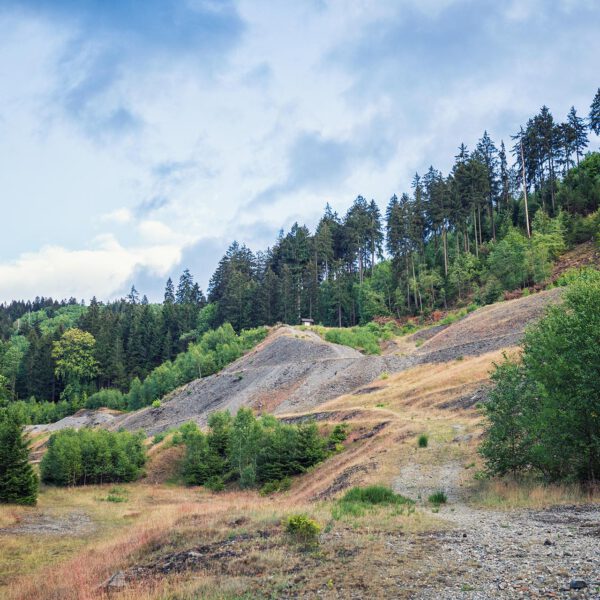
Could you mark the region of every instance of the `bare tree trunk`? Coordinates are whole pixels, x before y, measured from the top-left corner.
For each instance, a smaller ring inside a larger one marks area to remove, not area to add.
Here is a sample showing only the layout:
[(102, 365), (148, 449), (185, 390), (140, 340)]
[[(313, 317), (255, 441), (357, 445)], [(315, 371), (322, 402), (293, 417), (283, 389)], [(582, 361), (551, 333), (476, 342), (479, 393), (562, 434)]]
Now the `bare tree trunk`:
[[(522, 137), (521, 136), (520, 145), (520, 149), (522, 165), (522, 175), (523, 185), (524, 199), (525, 209), (526, 229), (528, 238), (532, 237), (531, 236), (529, 221), (527, 192), (526, 179), (525, 169), (524, 156)], [(522, 128), (521, 131), (522, 134)]]

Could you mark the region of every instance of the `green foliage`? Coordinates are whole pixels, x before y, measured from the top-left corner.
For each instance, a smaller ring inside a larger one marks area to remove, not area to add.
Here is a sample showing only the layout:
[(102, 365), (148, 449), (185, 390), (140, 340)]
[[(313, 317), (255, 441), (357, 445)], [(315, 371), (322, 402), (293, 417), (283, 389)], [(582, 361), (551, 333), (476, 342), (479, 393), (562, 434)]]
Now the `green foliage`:
[(600, 470), (600, 386), (600, 280), (595, 276), (574, 281), (566, 290), (563, 304), (551, 307), (542, 319), (526, 333), (521, 364), (508, 361), (497, 367), (493, 377), (495, 387), (484, 410), (489, 422), (486, 438), (480, 449), (490, 475), (502, 475), (509, 472), (533, 471), (552, 481), (560, 480), (590, 482), (596, 481)]
[(105, 388), (89, 396), (85, 402), (85, 407), (89, 409), (95, 409), (105, 407), (117, 410), (126, 410), (127, 406), (127, 398), (120, 390), (112, 388)]
[(428, 436), (425, 434), (420, 434), (418, 438), (418, 447), (421, 448), (426, 448), (428, 445)]
[(387, 506), (391, 506), (399, 508), (406, 507), (410, 508), (414, 505), (413, 501), (399, 494), (394, 493), (391, 489), (380, 485), (373, 485), (365, 487), (355, 487), (347, 491), (341, 499), (339, 499), (333, 508), (332, 515), (334, 519), (339, 519), (344, 516), (361, 517), (368, 511), (380, 507)]
[(303, 514), (296, 514), (288, 517), (285, 522), (285, 531), (296, 541), (305, 544), (314, 544), (318, 542), (318, 537), (321, 531), (321, 526), (314, 520)]
[(186, 454), (183, 464), (183, 478), (189, 484), (203, 485), (212, 477), (218, 476), (228, 480), (237, 480), (243, 489), (272, 482), (274, 488), (284, 485), (287, 477), (304, 472), (326, 457), (326, 440), (321, 437), (315, 424), (285, 425), (268, 414), (257, 419), (249, 409), (241, 408), (233, 419), (228, 412), (214, 412), (209, 419), (209, 428), (206, 434), (193, 427), (184, 435)]
[(343, 442), (347, 439), (349, 427), (347, 423), (339, 423), (341, 424), (336, 424), (329, 436), (327, 443), (327, 447), (330, 452), (337, 452), (337, 450)]
[(92, 334), (75, 328), (66, 331), (62, 336), (60, 340), (54, 343), (53, 356), (56, 362), (55, 373), (69, 383), (79, 383), (93, 378), (98, 373), (98, 364), (94, 356), (94, 348), (96, 342)]
[(267, 334), (267, 329), (263, 327), (247, 331), (243, 331), (238, 335), (228, 323), (216, 329), (205, 332), (198, 343), (190, 344), (187, 351), (178, 355), (174, 361), (166, 361), (152, 371), (142, 382), (137, 378), (132, 381), (128, 396), (128, 408), (132, 410), (150, 405), (178, 387), (199, 377), (204, 377), (217, 372), (241, 356), (264, 338)]
[(600, 281), (600, 271), (594, 267), (588, 266), (589, 267), (577, 268), (571, 268), (562, 273), (555, 283), (560, 286), (567, 286), (576, 283), (596, 283)]
[(143, 434), (138, 435), (127, 432), (110, 432), (103, 430), (82, 429), (78, 431), (71, 429), (65, 429), (53, 434), (49, 439), (47, 451), (39, 467), (43, 482), (60, 486), (79, 485), (114, 482), (126, 482), (136, 480), (141, 474), (146, 458), (143, 443)]
[(437, 505), (445, 504), (447, 501), (447, 495), (442, 491), (437, 491), (432, 494), (428, 497), (428, 501), (432, 504)]
[(266, 482), (260, 489), (260, 496), (267, 496), (276, 493), (280, 493), (286, 491), (288, 491), (291, 487), (292, 482), (290, 477), (285, 477), (280, 480), (270, 481)]
[(24, 437), (21, 423), (11, 414), (4, 412), (0, 417), (0, 503), (31, 505), (36, 505), (38, 489), (38, 479), (29, 462), (29, 451), (28, 444)]
[(364, 487), (355, 487), (347, 491), (341, 499), (341, 503), (355, 503), (372, 506), (377, 505), (392, 505), (409, 504), (414, 503), (409, 499), (394, 492), (391, 489), (381, 485), (371, 485)]
[(160, 408), (161, 404), (160, 400), (156, 399), (158, 400), (154, 400), (151, 405), (154, 408)]

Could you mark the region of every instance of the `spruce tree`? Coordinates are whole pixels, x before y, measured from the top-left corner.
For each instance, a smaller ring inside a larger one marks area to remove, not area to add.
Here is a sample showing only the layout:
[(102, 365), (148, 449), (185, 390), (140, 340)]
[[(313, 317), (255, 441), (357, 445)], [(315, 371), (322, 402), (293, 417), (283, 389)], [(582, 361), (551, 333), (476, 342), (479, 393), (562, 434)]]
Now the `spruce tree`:
[(590, 128), (595, 134), (600, 136), (600, 87), (598, 90), (590, 107), (589, 120), (590, 124)]
[(0, 503), (5, 503), (29, 505), (33, 505), (37, 502), (38, 484), (37, 477), (28, 461), (29, 455), (28, 445), (23, 436), (22, 426), (13, 415), (8, 414), (0, 422)]
[(575, 107), (572, 106), (568, 115), (568, 124), (573, 135), (572, 147), (575, 152), (576, 156), (577, 165), (579, 165), (580, 156), (583, 156), (584, 151), (588, 144), (588, 140), (586, 132), (585, 120), (577, 115)]

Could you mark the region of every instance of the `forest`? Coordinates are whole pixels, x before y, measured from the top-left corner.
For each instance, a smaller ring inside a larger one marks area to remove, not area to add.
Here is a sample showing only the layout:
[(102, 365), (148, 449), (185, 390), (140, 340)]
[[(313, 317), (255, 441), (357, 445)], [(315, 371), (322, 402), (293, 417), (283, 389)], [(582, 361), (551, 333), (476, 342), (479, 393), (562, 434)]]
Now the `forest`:
[(359, 195), (342, 216), (328, 205), (312, 233), (307, 226), (295, 223), (287, 233), (281, 231), (273, 246), (257, 253), (234, 241), (219, 262), (205, 293), (186, 269), (175, 284), (167, 280), (162, 303), (151, 303), (133, 287), (125, 298), (108, 302), (37, 298), (32, 301), (15, 301), (0, 306), (0, 402), (20, 406), (27, 422), (53, 421), (83, 406), (133, 409), (156, 402), (166, 393), (191, 379), (216, 372), (266, 336), (264, 326), (282, 322), (294, 324), (307, 317), (326, 327), (348, 327), (367, 324), (375, 318), (399, 320), (425, 317), (434, 311), (500, 300), (506, 291), (535, 291), (550, 275), (553, 261), (569, 246), (598, 238), (600, 227), (600, 153), (588, 151), (591, 134), (600, 135), (600, 88), (585, 119), (572, 107), (564, 121), (556, 121), (546, 105), (508, 140), (495, 143), (486, 131), (471, 149), (462, 143), (447, 175), (432, 166), (421, 174), (415, 174), (410, 192), (392, 195), (383, 212), (376, 201)]

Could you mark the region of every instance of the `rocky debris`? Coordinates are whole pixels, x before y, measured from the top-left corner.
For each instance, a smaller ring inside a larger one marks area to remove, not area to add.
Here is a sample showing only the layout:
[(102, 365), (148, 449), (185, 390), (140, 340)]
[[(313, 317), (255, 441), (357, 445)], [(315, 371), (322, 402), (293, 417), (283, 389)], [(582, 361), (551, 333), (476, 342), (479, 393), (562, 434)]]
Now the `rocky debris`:
[(476, 509), (465, 504), (466, 488), (460, 487), (461, 477), (464, 471), (458, 462), (438, 466), (412, 464), (402, 468), (394, 486), (396, 491), (424, 501), (432, 491), (443, 489), (450, 500), (436, 515), (448, 523), (448, 528), (415, 536), (393, 536), (388, 543), (402, 560), (412, 556), (419, 567), (406, 578), (405, 585), (415, 585), (411, 598), (456, 600), (466, 598), (480, 600), (495, 598), (509, 600), (520, 598), (600, 599), (600, 556), (597, 537), (588, 535), (600, 521), (600, 505), (556, 506), (548, 509), (503, 511)]
[(488, 400), (489, 387), (485, 386), (438, 405), (438, 408), (452, 410), (465, 410), (473, 407), (480, 403), (484, 403)]
[(445, 329), (425, 342), (415, 353), (422, 362), (446, 362), (462, 356), (474, 356), (518, 344), (522, 338), (526, 327), (530, 322), (541, 317), (548, 306), (560, 300), (564, 288), (555, 288), (546, 291), (509, 301), (486, 306), (475, 311)]
[(384, 356), (366, 356), (351, 348), (326, 342), (312, 332), (302, 332), (289, 327), (282, 327), (255, 350), (240, 359), (218, 374), (197, 380), (183, 387), (162, 403), (160, 410), (149, 408), (124, 416), (112, 422), (109, 428), (135, 430), (142, 429), (151, 435), (192, 420), (203, 426), (212, 411), (228, 409), (234, 413), (240, 406), (249, 406), (260, 412), (279, 414), (309, 411), (326, 401), (350, 392), (372, 382), (384, 372), (393, 373), (417, 363), (412, 357)]
[(107, 426), (123, 413), (105, 408), (95, 410), (89, 409), (81, 409), (74, 414), (66, 417), (56, 422), (48, 424), (31, 425), (25, 428), (27, 432), (34, 436), (42, 433), (58, 431), (67, 428), (79, 429), (85, 427)]
[(250, 546), (254, 549), (260, 548), (275, 532), (268, 530), (264, 530), (253, 533), (242, 533), (224, 540), (198, 546), (178, 552), (170, 553), (161, 556), (154, 561), (146, 564), (133, 566), (127, 569), (116, 572), (99, 587), (107, 592), (118, 591), (138, 581), (162, 577), (187, 571), (210, 571), (211, 575), (221, 574), (226, 575), (233, 571), (238, 576), (249, 576), (254, 577), (263, 575), (264, 568), (248, 558)]
[(348, 411), (333, 411), (313, 412), (306, 414), (282, 417), (280, 421), (287, 424), (299, 424), (314, 421), (346, 421), (354, 419), (362, 415), (364, 411), (358, 410), (352, 410)]
[(79, 536), (88, 534), (94, 530), (95, 526), (89, 515), (80, 511), (76, 511), (63, 515), (51, 513), (38, 513), (26, 514), (17, 524), (0, 529), (0, 535), (65, 536)]
[(377, 463), (373, 461), (365, 464), (354, 465), (347, 468), (335, 478), (332, 484), (312, 498), (312, 500), (324, 500), (332, 497), (351, 486), (356, 479), (356, 475), (363, 473), (363, 474), (371, 472), (377, 468)]
[(366, 432), (361, 434), (357, 437), (356, 437), (354, 441), (359, 441), (372, 438), (389, 425), (391, 421), (383, 421), (374, 426), (373, 428)]
[(573, 581), (572, 579), (569, 585), (570, 589), (577, 590), (583, 590), (583, 589), (588, 587), (588, 585), (586, 581), (578, 579), (574, 579)]

